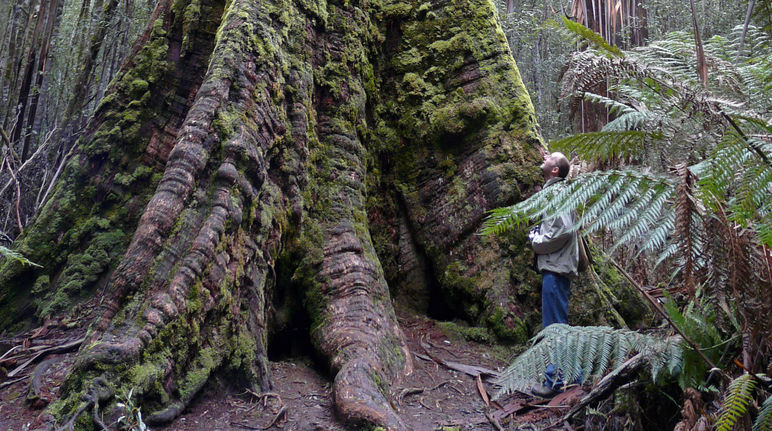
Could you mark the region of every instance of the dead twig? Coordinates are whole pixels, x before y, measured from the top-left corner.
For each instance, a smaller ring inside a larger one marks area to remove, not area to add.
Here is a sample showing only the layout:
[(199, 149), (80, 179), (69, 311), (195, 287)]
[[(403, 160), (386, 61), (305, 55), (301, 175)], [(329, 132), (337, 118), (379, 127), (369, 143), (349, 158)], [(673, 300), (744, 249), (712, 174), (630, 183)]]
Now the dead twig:
[[(24, 169), (31, 165), (32, 161), (33, 161), (41, 154), (43, 149), (47, 146), (53, 133), (56, 129), (55, 125), (53, 129), (49, 132), (43, 142), (31, 156), (25, 161), (22, 164), (19, 168), (16, 173), (21, 174)], [(9, 179), (0, 191), (0, 195), (4, 194), (7, 189), (11, 184), (14, 181)]]
[(255, 427), (245, 424), (231, 421), (230, 424), (230, 425), (240, 427), (246, 429), (253, 430), (257, 430), (262, 431), (263, 429), (264, 428)]
[(82, 402), (78, 409), (68, 421), (61, 427), (55, 430), (58, 431), (70, 431), (74, 429), (73, 425), (76, 419), (87, 409), (90, 404), (89, 402)]
[(64, 353), (69, 351), (79, 346), (86, 338), (82, 338), (59, 346), (52, 347), (42, 350), (29, 359), (12, 371), (8, 373), (8, 377), (13, 377), (16, 375), (29, 365), (44, 356), (53, 353)]
[[(474, 365), (470, 365), (444, 360), (435, 356), (428, 351), (425, 346), (421, 346), (425, 349), (426, 356), (436, 363), (450, 369), (457, 371), (462, 372), (471, 376), (476, 377), (480, 375), (495, 377), (499, 375), (496, 371), (483, 367)], [(420, 356), (414, 352), (414, 355), (420, 358)]]
[(0, 384), (0, 389), (2, 389), (8, 386), (10, 386), (14, 384), (24, 380), (28, 378), (29, 376), (26, 375), (19, 378), (12, 380), (7, 381)]
[(22, 346), (18, 345), (13, 347), (0, 356), (0, 362), (1, 362), (11, 353), (20, 347)]
[(671, 327), (689, 344), (706, 364), (712, 369), (718, 368), (704, 354), (697, 343), (692, 340), (676, 325), (656, 299), (655, 299), (639, 284), (614, 260), (606, 254), (605, 256), (608, 260), (641, 294), (650, 304), (655, 311), (668, 322)]
[(426, 390), (422, 388), (404, 388), (397, 397), (397, 402), (401, 405), (403, 400), (408, 396), (415, 395), (423, 393)]
[(287, 407), (283, 405), (279, 411), (268, 425), (261, 429), (265, 430), (269, 429), (276, 425), (281, 421), (285, 420), (286, 419), (287, 411)]
[(485, 412), (485, 415), (489, 422), (499, 431), (504, 431), (504, 429), (496, 418), (492, 416), (489, 412)]
[(275, 397), (278, 401), (280, 406), (284, 405), (281, 397), (278, 393), (272, 392), (268, 392), (258, 393), (246, 387), (245, 391), (250, 394), (254, 397), (258, 399), (258, 403), (262, 401), (265, 408), (267, 405), (267, 399), (270, 397)]
[(99, 417), (98, 412), (98, 402), (95, 398), (93, 408), (93, 419), (96, 424), (101, 427), (102, 431), (109, 431), (109, 429)]
[(646, 363), (645, 357), (642, 353), (638, 353), (613, 371), (604, 377), (590, 393), (585, 396), (564, 416), (558, 421), (544, 429), (545, 431), (556, 427), (569, 420), (580, 411), (593, 402), (606, 398), (619, 387), (635, 378), (638, 372)]
[(424, 404), (423, 400), (420, 400), (419, 398), (419, 404), (428, 410), (432, 411), (433, 409), (425, 404)]
[(488, 394), (483, 385), (480, 375), (478, 373), (476, 380), (476, 386), (479, 393), (482, 399), (487, 407), (490, 407), (490, 402)]

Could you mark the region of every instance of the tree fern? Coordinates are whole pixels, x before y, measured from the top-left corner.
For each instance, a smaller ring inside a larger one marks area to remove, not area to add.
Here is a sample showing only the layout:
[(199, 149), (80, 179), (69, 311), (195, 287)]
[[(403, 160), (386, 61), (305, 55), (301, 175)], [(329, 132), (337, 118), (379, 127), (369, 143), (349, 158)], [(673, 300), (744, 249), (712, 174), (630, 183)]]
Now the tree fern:
[(617, 46), (609, 44), (604, 37), (589, 28), (578, 22), (562, 17), (563, 27), (553, 21), (552, 25), (554, 29), (560, 32), (575, 45), (582, 49), (591, 46), (608, 56), (615, 57), (621, 57), (625, 55)]
[(0, 254), (3, 258), (21, 263), (23, 265), (28, 265), (40, 267), (41, 266), (31, 261), (21, 254), (13, 250), (7, 248), (3, 246), (0, 246)]
[(514, 360), (512, 364), (497, 377), (495, 384), (500, 387), (495, 398), (517, 391), (523, 391), (534, 384), (540, 384), (544, 379), (545, 366), (551, 362), (558, 370), (564, 381), (571, 382), (581, 378), (583, 382), (599, 376), (608, 371), (619, 366), (633, 353), (644, 353), (651, 366), (652, 373), (655, 378), (664, 370), (674, 374), (679, 372), (681, 365), (681, 354), (682, 348), (680, 339), (651, 336), (628, 330), (614, 329), (606, 327), (574, 327), (563, 324), (553, 324), (541, 331), (533, 340), (530, 348)]
[(557, 151), (575, 151), (582, 159), (604, 161), (619, 159), (636, 159), (642, 155), (649, 134), (639, 131), (601, 131), (574, 135), (551, 143), (551, 147)]
[[(639, 229), (640, 234), (647, 230), (657, 221), (648, 217), (654, 213), (652, 206), (661, 208), (665, 199), (654, 201), (648, 200), (649, 195), (642, 193), (648, 190), (658, 190), (657, 195), (667, 195), (675, 190), (675, 183), (667, 177), (635, 171), (623, 171), (611, 170), (593, 172), (581, 175), (574, 180), (560, 182), (531, 196), (527, 199), (514, 205), (493, 210), (483, 223), (481, 230), (482, 234), (498, 234), (513, 228), (530, 220), (534, 221), (542, 217), (566, 211), (575, 211), (587, 203), (597, 202), (597, 210), (614, 211), (604, 216), (608, 223), (617, 222), (622, 216), (630, 220), (639, 220), (642, 215), (648, 223), (645, 229)], [(619, 194), (628, 193), (631, 188), (633, 196), (628, 196), (629, 201), (617, 209), (607, 207)], [(635, 205), (640, 199), (647, 199), (645, 209)], [(590, 211), (596, 211), (595, 206), (589, 204)], [(629, 214), (629, 211), (641, 211), (637, 214)], [(596, 230), (606, 226), (598, 225)]]
[(760, 410), (758, 415), (753, 425), (752, 431), (772, 431), (772, 396), (769, 396), (763, 403)]
[(752, 402), (752, 393), (755, 387), (756, 383), (752, 375), (748, 374), (744, 374), (731, 382), (727, 389), (726, 396), (715, 425), (716, 431), (731, 431), (737, 422), (747, 413), (749, 404)]

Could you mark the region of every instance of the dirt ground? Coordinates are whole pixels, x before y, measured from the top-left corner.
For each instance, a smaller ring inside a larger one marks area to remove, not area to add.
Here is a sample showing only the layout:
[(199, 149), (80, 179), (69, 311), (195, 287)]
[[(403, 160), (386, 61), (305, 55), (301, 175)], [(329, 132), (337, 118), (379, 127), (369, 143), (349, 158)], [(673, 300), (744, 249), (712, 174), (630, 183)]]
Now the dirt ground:
[[(448, 330), (447, 326), (422, 317), (401, 316), (399, 320), (408, 339), (414, 362), (414, 372), (392, 388), (392, 406), (399, 414), (409, 429), (417, 431), (452, 430), (540, 430), (556, 422), (583, 393), (579, 387), (550, 401), (539, 400), (520, 393), (494, 402), (487, 399), (497, 391), (487, 380), (488, 372), (502, 369), (515, 354), (505, 349), (467, 340), (456, 331)], [(214, 431), (237, 430), (337, 431), (357, 428), (339, 422), (334, 414), (329, 376), (317, 369), (308, 357), (278, 359), (271, 363), (272, 392), (260, 394), (248, 393), (218, 379), (213, 379), (179, 418), (166, 427), (153, 427), (154, 430), (178, 431), (199, 430)], [(44, 407), (57, 395), (59, 385), (72, 365), (76, 349), (67, 346), (75, 343), (84, 334), (80, 322), (48, 322), (43, 327), (20, 336), (0, 340), (0, 430), (46, 430)], [(39, 394), (32, 402), (25, 400), (30, 390)], [(565, 429), (562, 425), (551, 429)]]

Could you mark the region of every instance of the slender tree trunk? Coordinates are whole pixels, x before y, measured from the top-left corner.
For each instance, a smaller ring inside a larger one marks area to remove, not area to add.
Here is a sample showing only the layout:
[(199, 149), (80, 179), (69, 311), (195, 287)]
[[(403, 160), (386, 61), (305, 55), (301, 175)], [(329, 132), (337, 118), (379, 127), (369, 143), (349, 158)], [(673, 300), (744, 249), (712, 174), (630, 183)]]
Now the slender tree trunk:
[[(40, 96), (48, 62), (49, 50), (53, 35), (58, 25), (61, 5), (60, 0), (51, 0), (48, 4), (47, 11), (46, 26), (37, 57), (37, 69), (34, 76), (33, 93), (30, 97), (28, 115), (25, 123), (25, 128), (31, 131), (34, 126), (38, 108), (38, 103)], [(21, 156), (21, 163), (27, 160), (32, 143), (32, 133), (27, 133), (24, 138)]]
[[(515, 202), (539, 181), (538, 137), (532, 108), (490, 0), (453, 0), (424, 8), (400, 3), (221, 0), (160, 1), (148, 29), (133, 48), (76, 146), (51, 198), (18, 242), (18, 249), (44, 268), (29, 268), (6, 262), (0, 269), (0, 308), (18, 312), (1, 315), (0, 325), (19, 324), (24, 317), (62, 314), (84, 298), (103, 291), (92, 327), (52, 412), (62, 421), (98, 397), (102, 406), (132, 387), (148, 423), (173, 421), (214, 372), (227, 372), (258, 391), (271, 387), (267, 364), (268, 336), (280, 322), (271, 300), (279, 292), (292, 297), (290, 312), (309, 315), (308, 338), (332, 371), (335, 404), (343, 419), (398, 430), (407, 429), (389, 403), (389, 386), (411, 371), (411, 359), (392, 307), (390, 288), (400, 291), (402, 253), (418, 256), (428, 281), (417, 287), (454, 315), (488, 327), (503, 340), (526, 341), (535, 314), (530, 284), (536, 282), (522, 233), (507, 239), (507, 246), (475, 234), (488, 209)], [(409, 231), (408, 244), (398, 248), (394, 232)], [(116, 0), (108, 1), (103, 16), (108, 16)]]

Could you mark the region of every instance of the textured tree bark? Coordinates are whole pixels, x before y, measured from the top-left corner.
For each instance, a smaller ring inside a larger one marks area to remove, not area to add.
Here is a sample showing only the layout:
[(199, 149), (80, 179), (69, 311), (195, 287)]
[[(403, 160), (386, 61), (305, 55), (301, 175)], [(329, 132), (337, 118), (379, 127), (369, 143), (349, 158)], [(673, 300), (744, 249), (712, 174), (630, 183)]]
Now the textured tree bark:
[[(106, 399), (133, 389), (150, 423), (172, 421), (215, 372), (235, 374), (257, 391), (270, 388), (267, 361), (268, 335), (281, 322), (272, 300), (282, 289), (302, 295), (298, 302), (310, 318), (310, 342), (330, 363), (338, 412), (347, 421), (406, 429), (388, 401), (388, 387), (411, 370), (411, 359), (393, 311), (390, 288), (398, 294), (409, 271), (425, 274), (417, 289), (430, 296), (432, 288), (451, 298), (445, 307), (475, 324), (487, 325), (503, 339), (525, 340), (528, 288), (530, 256), (519, 247), (525, 239), (502, 245), (474, 234), (487, 209), (515, 201), (538, 181), (538, 138), (531, 105), (489, 0), (457, 0), (433, 3), (218, 0), (161, 0), (154, 13), (154, 21), (133, 50), (92, 119), (51, 199), (19, 241), (19, 250), (45, 267), (41, 270), (7, 263), (0, 269), (0, 308), (19, 311), (2, 317), (1, 326), (19, 325), (26, 313), (40, 317), (58, 313), (97, 292), (103, 292), (98, 313), (59, 400), (50, 410), (61, 419), (81, 410), (84, 395)], [(399, 245), (400, 230), (407, 244)]]

